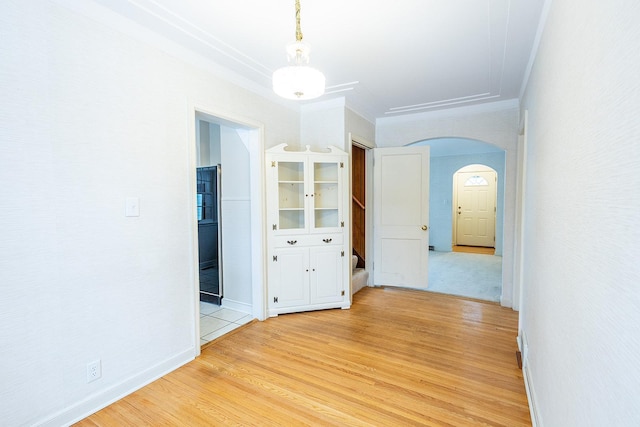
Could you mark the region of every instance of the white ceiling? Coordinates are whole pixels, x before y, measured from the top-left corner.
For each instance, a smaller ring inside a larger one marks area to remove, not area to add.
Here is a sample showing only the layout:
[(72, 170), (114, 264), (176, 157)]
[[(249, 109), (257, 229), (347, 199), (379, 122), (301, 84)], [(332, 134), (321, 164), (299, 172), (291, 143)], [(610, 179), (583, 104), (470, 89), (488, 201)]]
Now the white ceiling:
[[(311, 65), (325, 73), (328, 91), (320, 100), (344, 95), (349, 106), (369, 119), (518, 98), (526, 72), (544, 0), (398, 0), (392, 1), (350, 0), (301, 0), (301, 26), (305, 41), (311, 45)], [(285, 45), (295, 39), (295, 0), (95, 0), (101, 4), (197, 52), (265, 89), (270, 89), (272, 71), (286, 64)]]

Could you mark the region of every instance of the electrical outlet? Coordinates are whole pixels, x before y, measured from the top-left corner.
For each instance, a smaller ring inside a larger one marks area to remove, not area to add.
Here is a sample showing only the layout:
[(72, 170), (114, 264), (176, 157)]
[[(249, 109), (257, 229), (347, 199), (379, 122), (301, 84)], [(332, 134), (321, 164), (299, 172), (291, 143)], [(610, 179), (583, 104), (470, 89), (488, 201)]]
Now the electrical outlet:
[(94, 381), (100, 378), (101, 376), (101, 363), (100, 359), (95, 361), (87, 363), (86, 369), (87, 383)]

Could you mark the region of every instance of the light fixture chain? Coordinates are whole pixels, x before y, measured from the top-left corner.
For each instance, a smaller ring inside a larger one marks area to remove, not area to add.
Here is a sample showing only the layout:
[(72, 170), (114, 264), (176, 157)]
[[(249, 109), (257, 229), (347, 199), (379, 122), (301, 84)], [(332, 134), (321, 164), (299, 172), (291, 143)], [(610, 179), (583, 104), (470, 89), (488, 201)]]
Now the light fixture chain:
[(301, 1), (297, 0), (295, 1), (296, 13), (296, 41), (300, 42), (301, 40), (302, 42), (303, 35), (301, 31), (300, 18), (300, 2)]

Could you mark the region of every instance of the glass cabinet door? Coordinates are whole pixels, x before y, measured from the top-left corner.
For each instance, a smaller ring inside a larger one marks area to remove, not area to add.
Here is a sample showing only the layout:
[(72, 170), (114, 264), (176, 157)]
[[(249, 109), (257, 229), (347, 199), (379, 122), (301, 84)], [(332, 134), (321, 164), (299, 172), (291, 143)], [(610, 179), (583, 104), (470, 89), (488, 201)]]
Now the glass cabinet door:
[(305, 216), (305, 163), (302, 161), (279, 161), (277, 173), (278, 197), (278, 218), (280, 230), (306, 229)]
[(339, 220), (340, 216), (339, 207), (340, 198), (339, 191), (339, 184), (340, 162), (330, 161), (328, 162), (313, 162), (313, 182), (312, 213), (314, 222), (313, 224), (314, 228), (318, 229), (335, 228), (339, 227)]

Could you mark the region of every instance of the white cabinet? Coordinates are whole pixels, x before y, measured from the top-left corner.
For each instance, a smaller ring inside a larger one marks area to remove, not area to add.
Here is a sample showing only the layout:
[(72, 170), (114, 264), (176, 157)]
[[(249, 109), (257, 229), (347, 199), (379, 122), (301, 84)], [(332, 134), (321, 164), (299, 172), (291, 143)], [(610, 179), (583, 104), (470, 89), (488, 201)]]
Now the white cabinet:
[(309, 252), (308, 248), (300, 247), (298, 248), (276, 248), (273, 252), (271, 263), (269, 270), (269, 307), (283, 309), (309, 304), (310, 298)]
[(310, 304), (338, 303), (342, 303), (346, 292), (344, 288), (345, 284), (343, 278), (344, 263), (347, 258), (339, 245), (330, 245), (322, 247), (310, 247), (311, 270), (310, 283)]
[(331, 308), (346, 308), (350, 307), (349, 276), (349, 256), (345, 220), (348, 216), (348, 193), (344, 187), (347, 181), (347, 153), (332, 146), (325, 152), (314, 152), (307, 146), (305, 151), (288, 151), (284, 143), (267, 151), (267, 206), (269, 225), (268, 307), (270, 316), (291, 312)]

